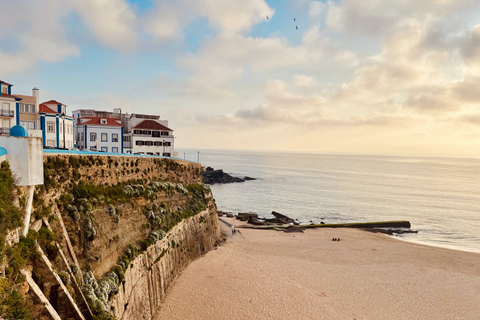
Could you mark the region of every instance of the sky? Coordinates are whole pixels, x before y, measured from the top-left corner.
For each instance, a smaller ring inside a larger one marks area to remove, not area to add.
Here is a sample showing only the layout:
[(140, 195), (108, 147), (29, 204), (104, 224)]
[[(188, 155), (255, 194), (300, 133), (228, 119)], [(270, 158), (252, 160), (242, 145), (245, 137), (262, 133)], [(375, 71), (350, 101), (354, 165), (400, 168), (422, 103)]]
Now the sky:
[(175, 130), (177, 148), (194, 148), (313, 152), (433, 155), (480, 157), (480, 0), (348, 0), (338, 1), (280, 0), (0, 0), (0, 79), (13, 84), (13, 94), (29, 94), (34, 86), (40, 88), (40, 102), (54, 99), (66, 104), (70, 112), (82, 108), (111, 111), (120, 107), (122, 112), (156, 114), (169, 121), (169, 127)]

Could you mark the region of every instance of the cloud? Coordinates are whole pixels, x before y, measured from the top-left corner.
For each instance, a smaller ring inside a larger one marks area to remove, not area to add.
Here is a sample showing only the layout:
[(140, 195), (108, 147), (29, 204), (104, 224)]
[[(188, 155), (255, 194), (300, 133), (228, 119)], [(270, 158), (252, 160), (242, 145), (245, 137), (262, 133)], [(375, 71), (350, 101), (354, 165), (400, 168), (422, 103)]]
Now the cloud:
[(425, 1), (407, 0), (403, 1), (391, 0), (366, 0), (362, 1), (350, 0), (345, 0), (340, 3), (328, 1), (328, 11), (325, 22), (328, 27), (336, 32), (344, 32), (356, 35), (369, 36), (380, 36), (388, 34), (393, 31), (405, 21), (410, 19), (443, 18), (448, 16), (452, 20), (456, 18), (456, 14), (468, 10), (472, 10), (479, 5), (471, 0), (439, 0)]
[(462, 56), (465, 61), (470, 64), (480, 64), (480, 24), (473, 27), (470, 31), (466, 33), (461, 42), (461, 46), (460, 48)]
[(136, 16), (125, 0), (71, 0), (72, 6), (82, 17), (94, 36), (102, 45), (123, 51), (134, 50), (137, 45), (137, 35), (135, 31)]
[(311, 87), (315, 82), (314, 78), (309, 76), (303, 75), (293, 75), (293, 83), (298, 87)]
[(248, 31), (252, 26), (266, 20), (266, 16), (272, 17), (275, 10), (271, 9), (264, 0), (226, 0), (220, 1), (202, 0), (198, 0), (198, 2), (202, 15), (208, 18), (210, 25), (216, 29), (221, 33), (232, 34)]
[(152, 35), (155, 41), (166, 41), (184, 37), (184, 29), (193, 21), (198, 18), (203, 18), (207, 19), (209, 26), (223, 36), (248, 32), (255, 25), (266, 20), (266, 17), (273, 17), (275, 10), (270, 8), (264, 0), (225, 0), (221, 1), (201, 0), (186, 0), (168, 1), (158, 0), (154, 2), (154, 9), (145, 15), (145, 20), (144, 25), (146, 32)]
[[(62, 61), (69, 56), (79, 56), (80, 52), (78, 46), (68, 41), (62, 26), (63, 20), (70, 12), (69, 5), (57, 0), (44, 0), (44, 1), (27, 4), (23, 2), (11, 1), (2, 4), (2, 8), (6, 10), (0, 10), (0, 18), (6, 31), (3, 37), (12, 36), (11, 45), (2, 46), (4, 50), (0, 50), (0, 59), (5, 62), (0, 65), (0, 73), (7, 75), (18, 73), (33, 67), (37, 61), (54, 62), (58, 62)], [(17, 16), (10, 14), (13, 12), (22, 12), (22, 23), (18, 23), (17, 19), (12, 19), (7, 16)]]

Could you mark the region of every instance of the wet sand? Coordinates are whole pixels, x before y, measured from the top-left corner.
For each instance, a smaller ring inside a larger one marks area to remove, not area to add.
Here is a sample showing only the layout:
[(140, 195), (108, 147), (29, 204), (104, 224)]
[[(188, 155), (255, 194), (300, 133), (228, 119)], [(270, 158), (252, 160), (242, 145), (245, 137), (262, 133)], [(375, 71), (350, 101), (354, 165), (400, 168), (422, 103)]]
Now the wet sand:
[[(375, 234), (353, 229), (323, 229), (307, 230), (303, 233), (288, 233), (266, 230), (240, 229), (242, 233), (231, 237), (230, 227), (221, 222), (222, 229), (230, 236), (226, 243), (190, 264), (178, 277), (156, 315), (155, 319), (364, 319), (480, 319), (480, 254), (464, 252), (409, 243), (393, 239), (382, 234)], [(229, 223), (242, 224), (238, 220), (225, 218)], [(332, 237), (340, 237), (341, 241), (332, 241)]]

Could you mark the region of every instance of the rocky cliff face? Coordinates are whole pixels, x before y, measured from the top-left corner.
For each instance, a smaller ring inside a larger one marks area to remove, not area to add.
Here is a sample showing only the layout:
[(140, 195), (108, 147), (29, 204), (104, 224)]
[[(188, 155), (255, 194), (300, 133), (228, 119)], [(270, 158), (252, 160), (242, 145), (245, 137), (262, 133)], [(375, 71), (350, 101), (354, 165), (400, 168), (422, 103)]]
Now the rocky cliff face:
[(188, 263), (204, 254), (213, 248), (219, 238), (219, 228), (216, 214), (207, 210), (193, 217), (185, 219), (173, 228), (166, 237), (149, 247), (146, 252), (137, 257), (125, 274), (125, 283), (111, 302), (113, 313), (117, 319), (152, 319), (172, 282), (180, 272)]
[[(34, 211), (30, 223), (32, 231), (18, 243), (3, 250), (5, 275), (16, 286), (21, 288), (31, 313), (17, 318), (52, 319), (150, 319), (156, 311), (168, 288), (178, 273), (192, 260), (212, 249), (220, 238), (215, 202), (208, 187), (203, 185), (200, 165), (187, 162), (141, 157), (80, 156), (50, 156), (44, 157), (45, 169), (45, 185), (36, 188), (33, 200)], [(25, 206), (26, 189), (18, 188), (16, 193), (17, 205), (22, 211)]]

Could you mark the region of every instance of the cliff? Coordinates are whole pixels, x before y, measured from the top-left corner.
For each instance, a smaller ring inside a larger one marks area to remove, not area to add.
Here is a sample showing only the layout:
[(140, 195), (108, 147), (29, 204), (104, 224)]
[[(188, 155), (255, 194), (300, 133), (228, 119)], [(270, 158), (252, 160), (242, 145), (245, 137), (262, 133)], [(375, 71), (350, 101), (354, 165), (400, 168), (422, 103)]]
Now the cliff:
[[(27, 307), (24, 315), (15, 315), (21, 319), (88, 319), (92, 318), (103, 319), (151, 319), (176, 275), (192, 260), (211, 250), (220, 239), (215, 203), (209, 188), (202, 183), (202, 171), (200, 165), (184, 161), (141, 157), (83, 156), (49, 155), (44, 157), (45, 184), (37, 187), (33, 196), (33, 213), (30, 223), (32, 228), (27, 237), (18, 238), (18, 232), (9, 232), (6, 238), (13, 238), (2, 250), (6, 258), (0, 271), (5, 269), (5, 277), (24, 298)], [(26, 188), (14, 188), (12, 204), (23, 211), (28, 196)]]

